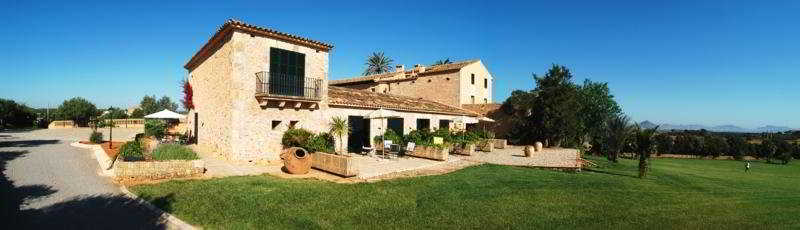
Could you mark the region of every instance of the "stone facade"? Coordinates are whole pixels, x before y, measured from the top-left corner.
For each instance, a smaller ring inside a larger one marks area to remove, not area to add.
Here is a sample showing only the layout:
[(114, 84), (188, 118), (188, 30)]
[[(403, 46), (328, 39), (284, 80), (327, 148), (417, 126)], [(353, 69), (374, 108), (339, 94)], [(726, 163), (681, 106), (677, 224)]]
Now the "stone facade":
[[(277, 161), (282, 148), (281, 139), (285, 131), (291, 128), (304, 128), (316, 133), (328, 131), (332, 117), (364, 116), (378, 108), (371, 108), (335, 105), (330, 105), (328, 93), (328, 50), (301, 42), (267, 36), (247, 30), (231, 29), (229, 33), (224, 26), (212, 40), (221, 38), (220, 42), (207, 44), (198, 54), (207, 53), (207, 58), (194, 56), (186, 67), (189, 71), (190, 81), (194, 91), (193, 100), (195, 107), (187, 116), (187, 126), (191, 135), (196, 136), (198, 145), (213, 149), (230, 160), (262, 160)], [(321, 79), (321, 99), (301, 102), (275, 98), (261, 99), (256, 98), (257, 77), (256, 73), (270, 70), (270, 47), (297, 52), (305, 55), (305, 77)], [(440, 120), (454, 120), (463, 113), (442, 114), (404, 111), (396, 110), (405, 120), (403, 129), (405, 134), (416, 128), (416, 118), (430, 119), (431, 126), (438, 126)], [(382, 134), (388, 121), (384, 120), (370, 120), (369, 138)], [(452, 75), (451, 80), (454, 86), (458, 86), (458, 75)], [(348, 146), (344, 137), (342, 146)], [(197, 132), (193, 131), (196, 124)]]
[[(419, 67), (408, 71), (399, 71), (395, 75), (360, 81), (343, 83), (334, 82), (334, 85), (348, 88), (369, 90), (373, 92), (385, 93), (420, 98), (459, 107), (465, 104), (489, 104), (493, 103), (492, 96), (493, 77), (480, 60), (476, 61), (471, 61), (452, 70), (440, 71), (436, 71), (432, 68), (426, 72), (416, 73), (421, 70)], [(410, 74), (417, 74), (412, 77)], [(392, 75), (390, 74), (380, 74), (383, 75)]]

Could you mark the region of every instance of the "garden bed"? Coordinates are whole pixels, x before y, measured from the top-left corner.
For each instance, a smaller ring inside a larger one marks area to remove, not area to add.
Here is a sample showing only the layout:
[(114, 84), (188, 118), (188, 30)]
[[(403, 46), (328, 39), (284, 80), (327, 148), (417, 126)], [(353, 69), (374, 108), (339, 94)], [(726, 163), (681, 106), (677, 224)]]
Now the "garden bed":
[(414, 151), (409, 152), (405, 153), (410, 156), (418, 157), (436, 160), (443, 161), (448, 160), (449, 154), (449, 148), (447, 147), (420, 146), (419, 146), (416, 146)]
[(104, 151), (108, 157), (112, 159), (116, 157), (118, 155), (120, 148), (125, 142), (110, 142), (106, 141), (101, 144), (92, 143), (88, 141), (79, 141), (80, 144), (89, 145), (100, 145), (100, 146)]
[(462, 145), (457, 145), (453, 146), (453, 149), (451, 153), (455, 154), (462, 155), (470, 156), (474, 154), (476, 149), (476, 144), (464, 144)]
[(325, 171), (336, 174), (341, 176), (348, 177), (356, 176), (358, 172), (357, 168), (355, 167), (355, 163), (352, 157), (348, 156), (338, 155), (322, 152), (316, 152), (311, 155), (312, 159), (312, 166), (313, 168)]

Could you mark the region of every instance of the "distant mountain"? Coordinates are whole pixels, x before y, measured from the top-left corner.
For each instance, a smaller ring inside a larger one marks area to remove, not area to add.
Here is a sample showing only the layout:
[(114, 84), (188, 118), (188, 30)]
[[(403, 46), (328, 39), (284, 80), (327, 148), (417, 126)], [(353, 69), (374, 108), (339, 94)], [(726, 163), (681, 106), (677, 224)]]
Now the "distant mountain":
[[(732, 132), (751, 133), (774, 132), (783, 132), (792, 130), (793, 129), (788, 127), (782, 126), (775, 126), (769, 125), (761, 127), (754, 129), (749, 129), (740, 127), (733, 125), (708, 126), (700, 125), (684, 125), (664, 124), (660, 124), (658, 129), (663, 131), (674, 130), (699, 130), (704, 129), (709, 131), (718, 132)], [(643, 128), (652, 128), (659, 125), (649, 121), (644, 121), (638, 124)]]
[(783, 132), (792, 130), (791, 128), (783, 126), (776, 126), (769, 125), (761, 127), (755, 129), (756, 131), (761, 132)]

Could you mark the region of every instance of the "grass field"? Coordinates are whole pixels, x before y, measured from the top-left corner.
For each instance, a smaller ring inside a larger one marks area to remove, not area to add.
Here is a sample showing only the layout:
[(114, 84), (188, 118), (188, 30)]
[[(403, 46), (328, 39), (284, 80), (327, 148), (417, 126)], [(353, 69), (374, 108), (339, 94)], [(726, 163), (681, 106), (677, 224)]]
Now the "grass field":
[(800, 229), (800, 167), (795, 163), (788, 165), (777, 165), (755, 162), (751, 173), (744, 173), (742, 162), (721, 160), (659, 159), (652, 161), (653, 168), (648, 179), (637, 179), (637, 162), (628, 159), (613, 165), (595, 157), (600, 166), (589, 171), (572, 173), (517, 167), (482, 165), (443, 175), (394, 180), (365, 184), (340, 184), (311, 180), (289, 180), (266, 176), (233, 177), (210, 180), (178, 181), (132, 187), (134, 192), (191, 224), (209, 228), (335, 228), (340, 229), (363, 228), (486, 228), (490, 229), (507, 228), (552, 228), (696, 229), (700, 228), (723, 229)]

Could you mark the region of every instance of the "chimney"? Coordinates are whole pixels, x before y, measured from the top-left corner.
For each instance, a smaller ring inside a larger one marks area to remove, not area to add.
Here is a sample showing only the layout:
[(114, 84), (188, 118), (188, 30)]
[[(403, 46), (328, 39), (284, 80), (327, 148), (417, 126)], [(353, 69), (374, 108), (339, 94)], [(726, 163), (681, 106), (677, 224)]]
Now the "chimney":
[(404, 72), (404, 65), (400, 64), (397, 64), (395, 68), (396, 72)]
[(425, 72), (425, 68), (427, 68), (423, 65), (419, 64), (415, 64), (414, 67), (415, 72), (420, 73)]

